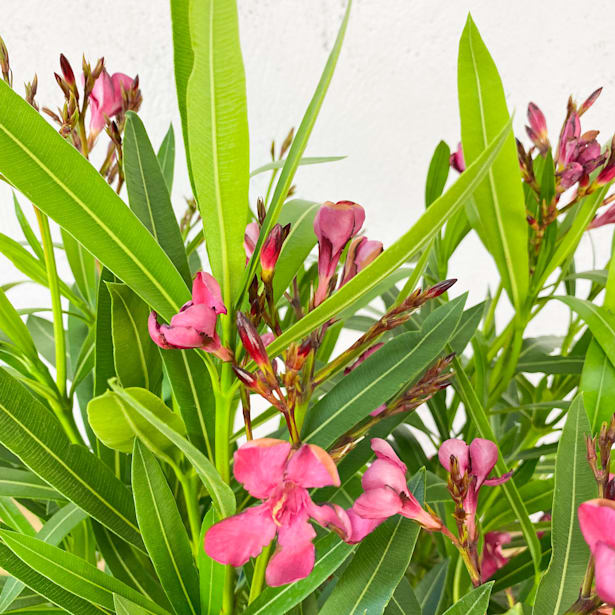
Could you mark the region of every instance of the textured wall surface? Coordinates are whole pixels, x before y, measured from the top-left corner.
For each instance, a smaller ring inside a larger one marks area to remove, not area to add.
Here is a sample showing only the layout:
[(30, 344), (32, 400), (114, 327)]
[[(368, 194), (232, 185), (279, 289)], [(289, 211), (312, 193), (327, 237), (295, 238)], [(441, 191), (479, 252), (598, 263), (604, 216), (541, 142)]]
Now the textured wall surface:
[[(302, 169), (296, 179), (299, 195), (316, 200), (352, 199), (366, 206), (368, 234), (389, 244), (419, 216), (423, 208), (424, 179), (431, 154), (440, 137), (455, 145), (460, 134), (456, 96), (456, 60), (458, 40), (469, 9), (500, 69), (511, 109), (516, 110), (515, 131), (521, 135), (527, 102), (532, 99), (545, 111), (552, 133), (557, 134), (569, 93), (581, 98), (600, 85), (606, 86), (601, 99), (584, 118), (584, 128), (600, 128), (606, 141), (615, 128), (615, 38), (611, 35), (615, 20), (615, 3), (610, 0), (597, 0), (582, 7), (568, 0), (527, 1), (481, 0), (427, 2), (423, 0), (356, 0), (339, 64), (307, 153), (313, 155), (347, 154), (345, 161)], [(1, 33), (9, 48), (17, 87), (38, 71), (41, 102), (54, 107), (61, 99), (53, 78), (61, 51), (77, 66), (83, 53), (92, 60), (104, 54), (109, 70), (140, 75), (144, 101), (141, 114), (154, 143), (159, 143), (171, 120), (179, 134), (173, 76), (168, 2), (164, 0), (3, 0)], [(343, 0), (239, 0), (241, 35), (247, 75), (252, 167), (267, 162), (271, 138), (282, 140), (290, 127), (298, 125), (332, 44), (343, 10)], [(496, 278), (493, 264), (478, 242), (470, 239), (461, 246), (449, 271), (460, 279), (457, 289), (471, 291), (471, 300), (478, 301)], [(609, 251), (610, 230), (602, 229), (584, 237), (578, 269), (603, 266)], [(555, 332), (568, 316), (564, 308), (555, 306), (533, 325), (535, 333)], [(189, 191), (182, 150), (179, 143), (174, 199), (178, 212)], [(46, 292), (30, 284), (11, 292), (19, 303), (47, 304)], [(17, 237), (18, 230), (10, 209), (10, 193), (2, 186), (0, 196), (4, 201), (3, 230)], [(17, 278), (4, 259), (0, 261), (1, 283)], [(257, 197), (265, 187), (255, 181), (252, 196)]]

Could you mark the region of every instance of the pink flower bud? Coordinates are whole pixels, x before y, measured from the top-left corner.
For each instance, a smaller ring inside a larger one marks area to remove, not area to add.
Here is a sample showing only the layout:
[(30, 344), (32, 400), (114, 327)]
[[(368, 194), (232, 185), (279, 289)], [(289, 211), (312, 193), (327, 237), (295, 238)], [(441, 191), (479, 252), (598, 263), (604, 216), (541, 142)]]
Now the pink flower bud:
[(276, 224), (268, 235), (263, 244), (260, 256), (262, 272), (261, 276), (264, 282), (270, 281), (273, 277), (274, 270), (282, 248), (283, 243), (291, 226), (282, 227), (280, 224)]
[(252, 322), (246, 315), (241, 312), (237, 312), (236, 317), (237, 328), (243, 345), (247, 353), (250, 357), (261, 369), (265, 369), (269, 372), (272, 368), (263, 341)]
[(530, 102), (528, 106), (528, 116), (529, 126), (526, 126), (526, 130), (528, 135), (534, 144), (539, 150), (541, 154), (545, 155), (550, 147), (548, 138), (546, 120), (544, 115), (537, 105), (532, 102)]
[(601, 93), (603, 88), (601, 87), (593, 92), (582, 104), (579, 109), (579, 115), (581, 115), (587, 111), (594, 103)]
[(443, 294), (457, 282), (457, 278), (452, 278), (440, 282), (436, 284), (427, 290), (426, 293), (428, 299), (432, 299), (437, 297)]
[(70, 86), (75, 86), (75, 78), (74, 73), (70, 64), (68, 60), (64, 55), (65, 54), (60, 54), (60, 64), (64, 79), (66, 83)]
[(453, 152), (450, 156), (449, 161), (450, 167), (457, 171), (458, 173), (462, 173), (466, 168), (465, 163), (461, 141), (458, 144), (457, 150)]
[(369, 240), (365, 237), (355, 237), (349, 246), (340, 287), (345, 284), (357, 274), (377, 258), (383, 252), (383, 246), (381, 242), (374, 240)]
[(319, 242), (319, 259), (318, 263), (319, 283), (315, 298), (314, 304), (319, 305), (326, 298), (329, 291), (329, 283), (334, 274), (343, 250), (350, 239), (359, 232), (363, 224), (365, 217), (364, 209), (358, 204), (348, 201), (342, 201), (335, 203), (328, 201), (321, 206), (314, 220), (314, 230)]
[(246, 227), (244, 236), (244, 240), (243, 244), (246, 255), (248, 261), (252, 256), (257, 242), (259, 237), (260, 231), (260, 225), (256, 222), (250, 222)]
[(192, 295), (194, 304), (202, 304), (214, 310), (215, 314), (227, 314), (227, 310), (222, 299), (220, 287), (216, 279), (211, 274), (204, 272), (198, 272), (193, 282)]
[(122, 73), (116, 73), (110, 76), (104, 68), (95, 83), (89, 98), (91, 111), (90, 126), (91, 133), (95, 136), (103, 129), (106, 123), (106, 117), (110, 118), (118, 114), (122, 109), (123, 100), (122, 97), (122, 91), (127, 91), (133, 87), (134, 81), (131, 77)]

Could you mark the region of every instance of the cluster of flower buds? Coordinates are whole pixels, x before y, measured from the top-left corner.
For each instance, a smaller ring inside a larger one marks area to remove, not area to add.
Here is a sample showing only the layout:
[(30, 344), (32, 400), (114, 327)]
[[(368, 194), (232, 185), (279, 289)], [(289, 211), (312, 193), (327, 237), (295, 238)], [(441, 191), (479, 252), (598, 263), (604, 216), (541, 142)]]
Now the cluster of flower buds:
[[(597, 437), (586, 436), (587, 458), (589, 464), (594, 474), (595, 479), (598, 486), (600, 497), (615, 500), (615, 477), (610, 473), (611, 459), (611, 451), (615, 442), (615, 414), (609, 423), (604, 422)], [(599, 464), (597, 452), (599, 452)]]
[(476, 438), (468, 446), (464, 441), (457, 439), (449, 439), (440, 446), (438, 456), (441, 464), (449, 473), (448, 488), (455, 505), (454, 515), (457, 525), (460, 544), (464, 551), (467, 559), (465, 559), (472, 581), (476, 585), (482, 582), (477, 548), (479, 537), (476, 519), (479, 491), (483, 485), (492, 486), (499, 485), (510, 479), (512, 472), (497, 478), (487, 478), (497, 463), (498, 449), (494, 443), (486, 439)]
[(178, 349), (199, 348), (218, 357), (224, 361), (233, 361), (233, 354), (229, 349), (221, 345), (220, 339), (216, 331), (218, 315), (228, 313), (222, 300), (219, 283), (209, 273), (198, 272), (194, 280), (192, 290), (192, 300), (183, 305), (178, 314), (174, 315), (168, 325), (159, 323), (156, 312), (151, 312), (148, 322), (148, 327), (151, 338), (160, 347), (166, 349)]

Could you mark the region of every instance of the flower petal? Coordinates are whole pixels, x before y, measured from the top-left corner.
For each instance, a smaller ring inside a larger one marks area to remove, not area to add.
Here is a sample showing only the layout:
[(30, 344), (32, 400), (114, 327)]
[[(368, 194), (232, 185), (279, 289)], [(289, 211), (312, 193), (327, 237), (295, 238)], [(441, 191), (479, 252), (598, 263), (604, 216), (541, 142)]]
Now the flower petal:
[(496, 477), (484, 480), (483, 484), (489, 486), (495, 486), (500, 485), (508, 481), (512, 476), (513, 472), (509, 470), (509, 472), (505, 474), (500, 477)]
[(293, 453), (288, 463), (286, 470), (286, 478), (292, 481), (299, 486), (307, 488), (330, 486), (330, 485), (339, 486), (340, 482), (339, 476), (334, 462), (326, 451), (317, 445), (304, 444), (297, 451)]
[(615, 549), (603, 542), (598, 542), (593, 552), (595, 559), (595, 568), (596, 590), (601, 599), (610, 604), (615, 604)]
[(314, 504), (311, 499), (307, 509), (310, 516), (320, 525), (327, 528), (332, 529), (341, 536), (343, 540), (347, 540), (350, 536), (352, 532), (352, 526), (347, 512), (343, 508), (336, 504), (326, 504), (321, 506)]
[(204, 547), (207, 554), (213, 559), (221, 563), (236, 566), (241, 566), (261, 552), (262, 548), (271, 542), (276, 533), (276, 526), (272, 518), (268, 504), (261, 505), (249, 508), (237, 515), (227, 518), (212, 526), (205, 535)]
[(356, 513), (364, 518), (373, 519), (384, 519), (394, 515), (400, 512), (402, 508), (402, 502), (400, 497), (393, 489), (386, 487), (381, 487), (364, 492), (354, 503), (353, 508)]
[(385, 460), (398, 466), (405, 475), (407, 469), (405, 464), (401, 461), (390, 444), (386, 440), (379, 438), (373, 438), (371, 441), (371, 447), (377, 458)]
[(438, 457), (443, 467), (450, 472), (451, 468), (450, 458), (453, 456), (458, 460), (460, 474), (463, 476), (467, 470), (469, 465), (469, 447), (464, 441), (457, 439), (449, 439), (442, 443), (438, 452)]
[(425, 529), (429, 531), (438, 531), (442, 529), (442, 525), (440, 521), (431, 516), (426, 510), (424, 510), (416, 498), (412, 494), (402, 497), (403, 503), (401, 512), (400, 510), (401, 515), (416, 521)]
[(226, 314), (227, 310), (222, 299), (220, 286), (216, 279), (211, 274), (204, 272), (198, 272), (193, 282), (192, 293), (193, 302), (196, 304), (202, 304), (213, 309), (216, 314)]
[(579, 506), (578, 513), (579, 523), (584, 537), (593, 553), (597, 542), (604, 542), (611, 547), (615, 549), (615, 536), (612, 531), (615, 526), (615, 502), (604, 499), (594, 499), (583, 503)]
[(471, 469), (471, 473), (477, 477), (477, 490), (481, 486), (497, 462), (498, 456), (498, 449), (496, 444), (489, 440), (479, 438), (475, 438), (469, 446), (469, 450)]
[(160, 331), (169, 345), (175, 348), (197, 348), (203, 345), (205, 341), (206, 341), (201, 333), (192, 327), (173, 326), (163, 325), (160, 326)]
[(405, 474), (398, 465), (386, 459), (382, 458), (373, 462), (363, 475), (361, 482), (365, 491), (383, 487), (389, 487), (398, 493), (407, 492), (407, 488)]
[(234, 455), (234, 474), (236, 478), (252, 496), (262, 499), (268, 496), (283, 480), (284, 470), (291, 448), (290, 443), (280, 440), (269, 438), (264, 438), (248, 441), (237, 450)]
[(205, 305), (199, 304), (193, 304), (173, 316), (170, 322), (170, 327), (191, 327), (200, 333), (212, 338), (215, 332), (217, 317), (215, 311), (211, 308)]
[(366, 536), (372, 532), (375, 528), (386, 520), (386, 518), (367, 519), (358, 515), (352, 508), (346, 512), (351, 524), (351, 531), (350, 535), (346, 541), (350, 544), (354, 544), (359, 542)]

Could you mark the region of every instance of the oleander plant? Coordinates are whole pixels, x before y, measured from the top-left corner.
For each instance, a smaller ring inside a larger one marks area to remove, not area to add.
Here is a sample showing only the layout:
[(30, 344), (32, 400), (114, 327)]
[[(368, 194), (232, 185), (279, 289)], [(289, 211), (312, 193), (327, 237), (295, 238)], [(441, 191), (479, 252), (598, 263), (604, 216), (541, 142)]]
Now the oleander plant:
[[(600, 143), (598, 130), (585, 129), (600, 88), (579, 103), (570, 97), (559, 132), (532, 101), (528, 107), (526, 132), (516, 140), (498, 71), (471, 17), (461, 35), (457, 64), (461, 143), (436, 145), (425, 183), (425, 202), (417, 222), (389, 247), (364, 234), (365, 209), (353, 200), (334, 202), (294, 184), (300, 165), (333, 163), (337, 158), (303, 156), (335, 68), (350, 17), (349, 3), (322, 75), (299, 126), (266, 159), (250, 164), (245, 78), (234, 0), (171, 0), (175, 82), (192, 197), (172, 203), (175, 150), (173, 126), (155, 148), (139, 115), (142, 99), (138, 77), (110, 71), (104, 60), (76, 62), (60, 55), (57, 100), (38, 103), (36, 76), (18, 93), (6, 45), (0, 43), (0, 178), (8, 185), (21, 236), (0, 235), (0, 252), (12, 265), (0, 288), (0, 614), (139, 615), (373, 615), (548, 615), (610, 613), (615, 602), (615, 477), (611, 472), (611, 452), (615, 439), (615, 266), (611, 259), (590, 271), (577, 270), (574, 256), (585, 233), (615, 222), (615, 142)], [(467, 281), (449, 277), (449, 264), (464, 237), (477, 234), (500, 279), (480, 304), (467, 305)], [(530, 337), (527, 325), (554, 302), (570, 312), (558, 335)], [(40, 302), (24, 309), (13, 306), (23, 283), (39, 285)], [(269, 190), (254, 202), (248, 196), (252, 176), (269, 175)], [(58, 254), (67, 261), (71, 274), (58, 275)]]

